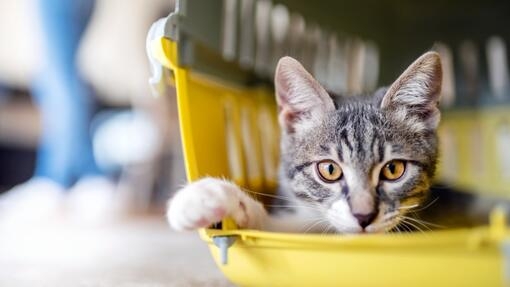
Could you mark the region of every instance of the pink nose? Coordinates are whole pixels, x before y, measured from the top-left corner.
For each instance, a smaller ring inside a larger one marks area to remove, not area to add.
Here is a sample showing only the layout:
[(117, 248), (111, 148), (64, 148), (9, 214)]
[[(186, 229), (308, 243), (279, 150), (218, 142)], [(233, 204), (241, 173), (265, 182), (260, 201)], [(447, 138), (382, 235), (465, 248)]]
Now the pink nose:
[(357, 219), (357, 220), (359, 224), (362, 228), (364, 228), (370, 224), (375, 218), (376, 216), (376, 212), (370, 212), (372, 213), (364, 214), (356, 213), (352, 215)]

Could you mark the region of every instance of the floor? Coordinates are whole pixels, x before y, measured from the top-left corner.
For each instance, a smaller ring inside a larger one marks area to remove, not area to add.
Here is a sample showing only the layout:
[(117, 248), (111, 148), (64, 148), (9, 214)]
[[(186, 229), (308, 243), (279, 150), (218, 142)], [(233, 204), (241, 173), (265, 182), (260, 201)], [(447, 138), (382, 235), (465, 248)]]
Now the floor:
[(170, 230), (161, 216), (142, 216), (100, 227), (78, 226), (63, 222), (44, 223), (34, 226), (0, 231), (0, 286), (104, 286), (129, 287), (148, 286), (152, 287), (167, 286), (209, 286), (214, 287), (232, 286), (217, 269), (208, 251), (207, 247), (199, 238), (197, 233), (176, 233)]

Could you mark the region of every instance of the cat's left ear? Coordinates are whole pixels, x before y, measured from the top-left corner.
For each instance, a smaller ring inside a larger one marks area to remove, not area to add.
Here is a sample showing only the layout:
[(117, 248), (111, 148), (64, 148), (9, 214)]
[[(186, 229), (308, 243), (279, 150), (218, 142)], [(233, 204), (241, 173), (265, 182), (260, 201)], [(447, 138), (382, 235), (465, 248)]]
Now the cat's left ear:
[(427, 52), (410, 65), (398, 79), (388, 89), (381, 102), (381, 109), (388, 111), (393, 120), (402, 122), (412, 126), (416, 131), (425, 130), (435, 130), (439, 124), (440, 116), (438, 105), (441, 90), (442, 78), (442, 70), (440, 57), (438, 53), (434, 52)]

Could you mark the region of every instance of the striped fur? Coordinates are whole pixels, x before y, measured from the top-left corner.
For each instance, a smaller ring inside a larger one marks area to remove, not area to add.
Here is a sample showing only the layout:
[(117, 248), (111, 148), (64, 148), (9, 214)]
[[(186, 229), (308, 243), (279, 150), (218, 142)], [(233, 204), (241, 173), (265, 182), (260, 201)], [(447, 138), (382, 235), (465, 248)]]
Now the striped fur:
[[(418, 204), (426, 197), (435, 169), (438, 154), (436, 130), (439, 119), (438, 100), (441, 82), (441, 66), (437, 53), (426, 53), (414, 63), (387, 89), (381, 89), (372, 96), (345, 99), (339, 98), (334, 102), (324, 98), (323, 89), (297, 61), (287, 57), (280, 60), (275, 78), (282, 130), (280, 176), (280, 192), (303, 209), (311, 210), (327, 222), (326, 226), (342, 233), (381, 232), (394, 228), (406, 211), (406, 206)], [(326, 159), (333, 160), (342, 167), (343, 177), (334, 183), (326, 183), (318, 176), (316, 166), (318, 162)], [(396, 159), (406, 161), (406, 171), (400, 179), (392, 182), (380, 178), (381, 170), (386, 163)], [(363, 228), (356, 214), (376, 213), (369, 225)]]

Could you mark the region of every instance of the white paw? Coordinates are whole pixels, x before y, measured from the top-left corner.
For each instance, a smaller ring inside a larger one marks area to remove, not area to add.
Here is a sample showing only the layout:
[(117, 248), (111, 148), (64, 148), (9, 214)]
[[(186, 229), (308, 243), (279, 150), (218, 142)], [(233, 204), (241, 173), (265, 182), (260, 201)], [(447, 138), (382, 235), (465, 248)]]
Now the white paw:
[(266, 213), (262, 205), (244, 193), (239, 187), (232, 183), (218, 179), (212, 178), (205, 178), (190, 184), (179, 190), (169, 202), (167, 216), (170, 226), (176, 230), (190, 230), (207, 227), (222, 220), (228, 216), (232, 217), (239, 226), (245, 228), (256, 228), (261, 226)]

